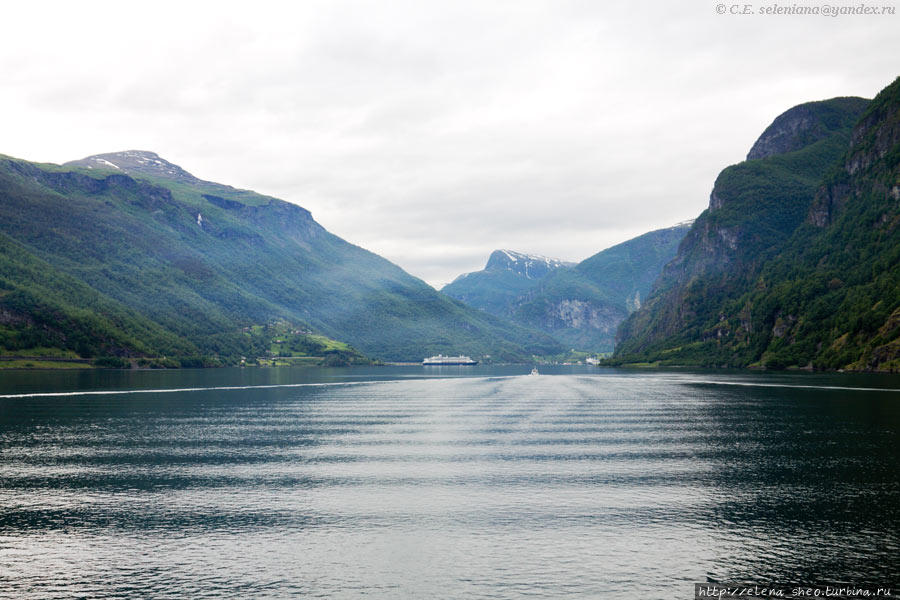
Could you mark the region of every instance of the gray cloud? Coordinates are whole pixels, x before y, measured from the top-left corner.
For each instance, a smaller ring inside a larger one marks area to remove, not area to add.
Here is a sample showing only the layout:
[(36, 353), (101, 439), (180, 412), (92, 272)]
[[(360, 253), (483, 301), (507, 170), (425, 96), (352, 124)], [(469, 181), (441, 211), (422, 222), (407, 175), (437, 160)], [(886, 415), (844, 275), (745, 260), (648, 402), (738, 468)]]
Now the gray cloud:
[(4, 79), (0, 116), (5, 153), (35, 160), (61, 162), (94, 153), (131, 148), (151, 149), (204, 178), (258, 190), (305, 206), (330, 230), (393, 261), (437, 286), (482, 265), (493, 248), (502, 247), (578, 260), (639, 233), (693, 217), (703, 209), (718, 170), (742, 159), (757, 135), (777, 114), (798, 103), (840, 95), (872, 95), (896, 76), (900, 16), (721, 16), (707, 3), (547, 1), (483, 2), (356, 2), (307, 0), (297, 3), (155, 3), (138, 7), (103, 1), (89, 11), (67, 2), (8, 7), (9, 32), (0, 41), (0, 71)]

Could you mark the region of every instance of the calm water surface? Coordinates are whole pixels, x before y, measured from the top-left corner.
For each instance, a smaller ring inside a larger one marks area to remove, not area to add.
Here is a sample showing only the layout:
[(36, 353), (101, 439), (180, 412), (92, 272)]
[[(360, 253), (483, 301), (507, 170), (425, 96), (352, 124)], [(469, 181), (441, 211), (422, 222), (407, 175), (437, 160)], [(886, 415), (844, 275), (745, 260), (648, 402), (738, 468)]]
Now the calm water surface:
[(525, 368), (260, 369), (165, 372), (0, 373), (0, 598), (145, 597), (521, 598), (690, 598), (696, 581), (900, 583), (900, 379), (893, 377), (557, 369), (532, 378)]

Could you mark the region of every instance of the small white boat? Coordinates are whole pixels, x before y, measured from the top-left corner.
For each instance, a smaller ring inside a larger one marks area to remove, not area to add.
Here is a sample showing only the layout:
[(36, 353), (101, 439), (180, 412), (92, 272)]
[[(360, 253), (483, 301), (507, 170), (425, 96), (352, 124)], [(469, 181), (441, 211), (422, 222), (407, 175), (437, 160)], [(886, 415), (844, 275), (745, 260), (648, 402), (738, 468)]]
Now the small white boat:
[(531, 376), (535, 376), (539, 375), (539, 373), (536, 367), (533, 367), (533, 368), (530, 373)]

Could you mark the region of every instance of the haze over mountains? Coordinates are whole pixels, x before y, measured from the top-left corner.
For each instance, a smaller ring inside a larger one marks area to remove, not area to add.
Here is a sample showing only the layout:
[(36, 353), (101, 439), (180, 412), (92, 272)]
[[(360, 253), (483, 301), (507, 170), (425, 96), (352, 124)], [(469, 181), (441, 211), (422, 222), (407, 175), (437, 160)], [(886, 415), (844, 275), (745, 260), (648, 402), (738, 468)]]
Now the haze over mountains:
[(871, 100), (845, 97), (799, 105), (779, 115), (750, 148), (746, 161), (723, 170), (714, 184), (707, 209), (689, 226), (650, 233), (602, 252), (573, 267), (558, 265), (536, 277), (526, 277), (495, 252), (483, 271), (464, 275), (442, 291), (481, 309), (548, 332), (568, 346), (597, 351), (610, 350), (618, 326), (613, 364), (631, 363), (744, 367), (891, 370), (900, 368), (900, 150), (900, 78)]
[(72, 351), (81, 356), (164, 356), (185, 358), (212, 357), (227, 363), (260, 352), (266, 341), (254, 340), (247, 329), (279, 320), (348, 343), (370, 357), (389, 360), (420, 360), (429, 354), (456, 352), (513, 360), (562, 350), (551, 338), (457, 303), (388, 261), (328, 233), (305, 209), (284, 201), (197, 178), (151, 152), (129, 151), (91, 157), (62, 166), (37, 164), (8, 157), (0, 160), (0, 346), (13, 353), (39, 348)]
[[(152, 357), (169, 365), (228, 364), (295, 343), (359, 361), (358, 351), (378, 360), (417, 360), (432, 354), (468, 354), (479, 359), (523, 361), (573, 350), (615, 353), (612, 363), (893, 370), (900, 367), (900, 78), (872, 99), (838, 98), (799, 105), (779, 115), (752, 146), (745, 161), (722, 170), (715, 182), (707, 209), (695, 221), (641, 235), (575, 264), (511, 250), (493, 251), (482, 271), (461, 275), (439, 293), (390, 262), (325, 231), (302, 207), (257, 193), (199, 179), (152, 152), (134, 150), (93, 156), (58, 166), (0, 156), (0, 355), (65, 353), (79, 358)], [(299, 336), (295, 341), (274, 340), (271, 325)]]
[(593, 352), (611, 352), (617, 327), (628, 315), (639, 307), (665, 264), (674, 257), (679, 243), (689, 228), (689, 224), (680, 224), (674, 227), (648, 233), (602, 251), (577, 264), (505, 250), (497, 250), (491, 254), (484, 270), (460, 276), (441, 290), (445, 294), (485, 311), (546, 332), (572, 349)]

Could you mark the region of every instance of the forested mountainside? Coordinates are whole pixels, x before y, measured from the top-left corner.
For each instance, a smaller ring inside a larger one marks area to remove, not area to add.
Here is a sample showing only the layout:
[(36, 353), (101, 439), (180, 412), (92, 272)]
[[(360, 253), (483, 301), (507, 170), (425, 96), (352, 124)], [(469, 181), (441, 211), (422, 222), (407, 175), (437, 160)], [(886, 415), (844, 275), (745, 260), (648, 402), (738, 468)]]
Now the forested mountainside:
[(614, 362), (876, 370), (894, 370), (900, 367), (900, 130), (900, 78), (869, 102), (856, 98), (841, 98), (797, 106), (777, 118), (753, 147), (747, 161), (724, 169), (715, 184), (708, 209), (698, 218), (672, 262), (664, 270), (647, 304), (622, 324)]
[[(344, 342), (372, 358), (392, 360), (418, 360), (430, 354), (456, 352), (507, 360), (560, 351), (559, 345), (544, 334), (529, 330), (449, 299), (385, 259), (336, 237), (318, 224), (306, 209), (277, 199), (199, 179), (151, 152), (132, 151), (101, 155), (61, 166), (0, 157), (0, 353), (15, 354), (63, 352), (81, 357), (166, 357), (175, 364), (232, 363), (268, 350), (274, 341), (261, 332), (290, 330), (302, 334), (318, 334)], [(326, 342), (326, 348), (345, 347)], [(349, 348), (346, 355), (359, 357)]]

